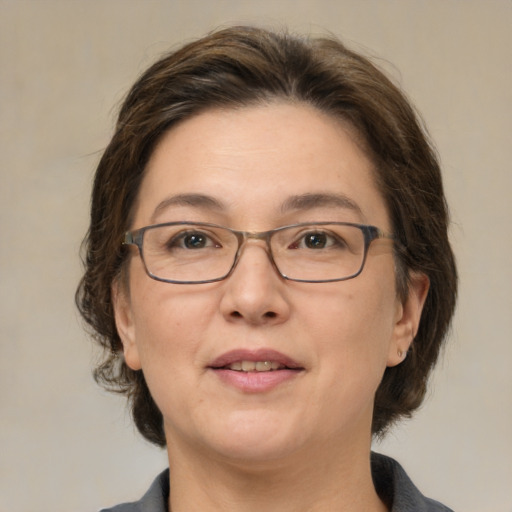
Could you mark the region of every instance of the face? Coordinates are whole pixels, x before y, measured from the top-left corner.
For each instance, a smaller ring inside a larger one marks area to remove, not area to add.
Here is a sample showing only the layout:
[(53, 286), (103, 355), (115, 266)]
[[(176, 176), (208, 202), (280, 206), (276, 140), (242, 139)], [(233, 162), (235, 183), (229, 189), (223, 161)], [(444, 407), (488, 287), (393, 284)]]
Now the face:
[[(132, 369), (142, 369), (152, 394), (163, 415), (169, 449), (203, 457), (211, 456), (253, 463), (319, 454), (326, 449), (350, 450), (369, 445), (374, 395), (386, 367), (400, 363), (417, 328), (426, 285), (413, 286), (405, 305), (397, 298), (392, 243), (384, 239), (372, 242), (364, 269), (358, 277), (347, 281), (327, 283), (303, 283), (284, 280), (274, 271), (262, 240), (248, 241), (234, 270), (228, 278), (216, 283), (185, 285), (159, 282), (148, 277), (135, 247), (128, 264), (129, 287), (114, 287), (116, 319), (127, 363)], [(310, 107), (285, 104), (229, 110), (212, 110), (185, 121), (165, 135), (151, 157), (138, 197), (132, 229), (159, 223), (181, 221), (209, 222), (245, 231), (263, 231), (298, 222), (341, 221), (370, 224), (389, 232), (391, 228), (384, 201), (374, 182), (371, 163), (347, 127)], [(303, 200), (312, 194), (318, 195), (314, 202)]]

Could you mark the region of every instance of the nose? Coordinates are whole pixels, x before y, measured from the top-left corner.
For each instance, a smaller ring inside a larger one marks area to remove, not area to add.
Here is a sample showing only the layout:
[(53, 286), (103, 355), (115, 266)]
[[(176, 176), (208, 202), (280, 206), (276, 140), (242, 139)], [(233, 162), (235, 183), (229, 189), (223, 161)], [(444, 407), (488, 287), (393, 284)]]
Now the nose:
[(221, 312), (226, 319), (231, 322), (245, 322), (252, 325), (273, 324), (283, 323), (290, 315), (290, 305), (286, 296), (286, 283), (273, 266), (266, 248), (262, 243), (245, 243), (236, 267), (224, 283), (224, 294), (221, 301)]

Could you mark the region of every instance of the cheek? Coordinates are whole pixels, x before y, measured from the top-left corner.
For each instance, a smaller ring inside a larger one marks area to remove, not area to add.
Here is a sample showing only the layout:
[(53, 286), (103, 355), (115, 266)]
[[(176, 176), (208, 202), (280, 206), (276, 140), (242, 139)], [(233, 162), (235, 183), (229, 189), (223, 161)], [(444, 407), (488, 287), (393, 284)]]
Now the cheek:
[(141, 299), (136, 308), (135, 320), (136, 324), (136, 337), (142, 370), (152, 396), (167, 422), (177, 424), (189, 417), (191, 408), (195, 407), (198, 385), (197, 378), (202, 372), (203, 361), (200, 355), (204, 341), (210, 331), (207, 326), (212, 306), (194, 295), (172, 290), (172, 285), (162, 283), (166, 288), (161, 291), (158, 282), (149, 293), (140, 295)]
[(208, 325), (215, 310), (215, 302), (209, 295), (183, 286), (157, 282), (144, 276), (141, 280), (132, 284), (133, 312), (135, 328), (135, 337), (143, 369), (149, 384), (152, 373), (156, 382), (168, 380), (170, 372), (174, 375), (182, 373), (184, 369), (201, 364), (197, 359), (198, 349), (209, 331)]
[[(328, 376), (336, 381), (342, 373), (346, 379), (361, 382), (369, 379), (378, 383), (386, 366), (389, 345), (393, 337), (394, 313), (394, 295), (388, 287), (372, 283), (365, 287), (365, 282), (362, 278), (356, 285), (356, 281), (341, 283), (342, 290), (328, 295), (321, 301), (314, 301), (310, 299), (308, 312), (310, 324), (306, 329), (317, 334), (317, 349), (320, 362), (329, 368)], [(310, 304), (316, 304), (313, 308)]]

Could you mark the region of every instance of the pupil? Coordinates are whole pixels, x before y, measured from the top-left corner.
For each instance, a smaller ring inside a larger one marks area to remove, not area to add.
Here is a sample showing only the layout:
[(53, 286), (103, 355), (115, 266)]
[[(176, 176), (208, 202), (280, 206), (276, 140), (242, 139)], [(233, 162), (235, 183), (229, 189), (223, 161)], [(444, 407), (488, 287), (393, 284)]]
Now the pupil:
[(188, 248), (200, 248), (204, 247), (205, 243), (205, 237), (202, 235), (198, 234), (194, 234), (186, 237), (185, 242), (185, 246)]
[(307, 235), (306, 240), (306, 246), (310, 248), (322, 248), (324, 247), (326, 242), (325, 239), (325, 235), (316, 233), (317, 234), (311, 234)]

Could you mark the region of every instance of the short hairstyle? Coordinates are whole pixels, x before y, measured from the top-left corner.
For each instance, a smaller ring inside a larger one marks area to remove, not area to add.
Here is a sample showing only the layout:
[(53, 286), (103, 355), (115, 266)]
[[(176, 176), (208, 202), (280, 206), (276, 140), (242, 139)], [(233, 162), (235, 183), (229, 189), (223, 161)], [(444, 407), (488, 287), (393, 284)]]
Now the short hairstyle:
[(385, 201), (396, 239), (397, 290), (403, 300), (407, 295), (409, 276), (414, 272), (424, 273), (430, 279), (430, 287), (417, 334), (406, 359), (400, 365), (386, 369), (375, 398), (372, 433), (380, 437), (399, 417), (408, 416), (423, 402), (429, 375), (435, 364), (449, 328), (456, 301), (457, 272), (447, 233), (449, 220), (438, 161), (422, 123), (403, 93), (367, 58), (349, 49), (333, 37), (310, 38), (253, 27), (233, 27), (214, 32), (167, 55), (154, 64), (137, 80), (121, 106), (115, 132), (98, 165), (93, 186), (90, 226), (83, 245), (85, 270), (76, 294), (76, 304), (98, 343), (105, 349), (103, 359), (94, 371), (96, 380), (108, 389), (127, 395), (136, 427), (147, 440), (161, 446), (166, 444), (162, 416), (151, 396), (142, 371), (133, 371), (126, 365), (114, 317), (111, 286), (120, 275), (127, 257), (121, 243), (124, 232), (130, 228), (134, 206), (147, 163), (156, 145), (165, 133), (181, 121), (208, 109), (242, 107), (280, 101), (309, 105), (354, 127), (373, 163), (376, 183)]

